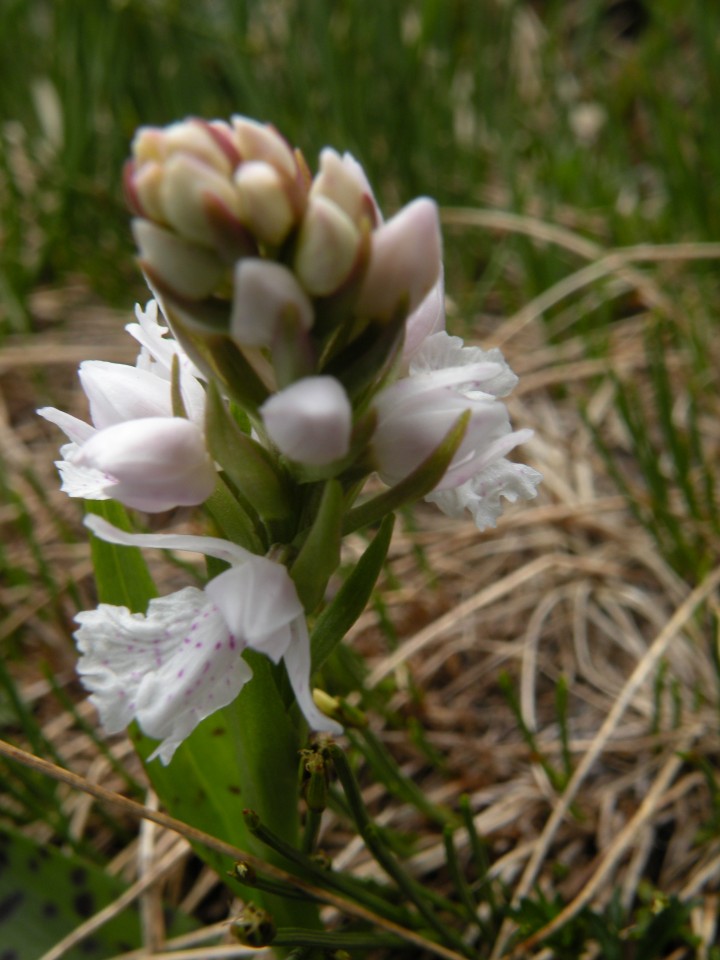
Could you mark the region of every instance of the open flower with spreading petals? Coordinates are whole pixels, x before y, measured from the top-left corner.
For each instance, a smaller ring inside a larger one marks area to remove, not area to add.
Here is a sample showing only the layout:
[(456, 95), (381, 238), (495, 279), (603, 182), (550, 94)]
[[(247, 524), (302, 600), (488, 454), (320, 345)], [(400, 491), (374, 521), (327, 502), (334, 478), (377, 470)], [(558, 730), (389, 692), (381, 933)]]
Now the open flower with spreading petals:
[[(79, 377), (90, 408), (91, 424), (51, 406), (38, 410), (39, 415), (63, 429), (70, 442), (61, 447), (61, 459), (57, 464), (62, 480), (62, 490), (71, 496), (100, 500), (114, 498), (128, 506), (152, 512), (160, 512), (176, 506), (198, 504), (207, 499), (215, 486), (215, 469), (205, 447), (203, 428), (205, 401), (204, 390), (191, 371), (189, 362), (174, 342), (164, 340), (153, 309), (149, 307), (145, 314), (139, 311), (135, 334), (143, 346), (136, 366), (100, 361), (85, 361), (80, 365)], [(170, 373), (173, 354), (181, 361), (180, 389), (189, 419), (173, 417)]]
[(145, 615), (131, 613), (126, 607), (104, 604), (75, 616), (80, 626), (75, 635), (81, 655), (77, 669), (108, 733), (120, 733), (134, 718), (147, 736), (162, 741), (149, 759), (157, 757), (166, 765), (177, 748), (204, 718), (232, 702), (253, 673), (240, 654), (246, 647), (262, 653), (276, 663), (283, 661), (300, 709), (312, 729), (341, 733), (341, 727), (316, 709), (310, 689), (310, 646), (304, 612), (286, 567), (218, 538), (183, 535), (130, 534), (93, 515), (84, 521), (96, 536), (114, 544), (194, 551), (227, 562), (231, 567), (210, 581), (203, 590), (191, 587), (151, 601)]
[(517, 380), (498, 350), (485, 351), (463, 345), (461, 339), (439, 332), (425, 339), (411, 362), (409, 374), (382, 390), (375, 399), (377, 426), (371, 443), (379, 475), (387, 484), (396, 484), (413, 472), (437, 447), (460, 416), (469, 411), (470, 417), (464, 438), (443, 478), (428, 498), (447, 514), (457, 517), (465, 508), (470, 511), (479, 529), (494, 525), (501, 511), (501, 497), (511, 500), (532, 498), (542, 477), (535, 469), (509, 461), (506, 454), (532, 436), (531, 430), (512, 431), (507, 408), (498, 400), (511, 391)]

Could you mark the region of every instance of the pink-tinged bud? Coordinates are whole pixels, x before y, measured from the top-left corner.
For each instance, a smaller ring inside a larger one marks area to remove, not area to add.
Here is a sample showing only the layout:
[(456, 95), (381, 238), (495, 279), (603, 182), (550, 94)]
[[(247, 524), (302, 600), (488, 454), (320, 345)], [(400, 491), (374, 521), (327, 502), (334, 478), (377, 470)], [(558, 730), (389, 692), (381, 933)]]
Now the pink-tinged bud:
[(293, 224), (295, 217), (285, 182), (273, 165), (263, 161), (251, 161), (242, 164), (238, 169), (235, 178), (239, 207), (239, 217), (263, 243), (277, 247), (284, 240)]
[(237, 262), (234, 278), (234, 295), (230, 326), (230, 334), (237, 343), (244, 346), (271, 346), (279, 323), (286, 319), (293, 322), (305, 332), (313, 325), (314, 316), (312, 303), (290, 270), (279, 263), (258, 258), (245, 258)]
[(234, 116), (232, 122), (236, 143), (244, 161), (262, 161), (269, 164), (286, 177), (295, 180), (297, 173), (297, 163), (292, 149), (274, 127), (242, 116)]
[(106, 494), (130, 507), (150, 512), (161, 512), (177, 506), (197, 505), (207, 499), (213, 491), (216, 480), (215, 469), (206, 449), (201, 431), (196, 425), (182, 418), (157, 417), (123, 422), (99, 431), (76, 450), (71, 459), (72, 465), (100, 472), (107, 478)]
[(195, 300), (203, 299), (211, 294), (217, 286), (224, 269), (217, 256), (206, 248), (190, 242), (146, 220), (137, 218), (132, 223), (133, 234), (140, 251), (142, 265), (155, 281), (180, 297)]
[(294, 461), (311, 466), (324, 466), (345, 456), (349, 450), (352, 425), (352, 410), (350, 402), (341, 384), (330, 376), (316, 376), (300, 380), (271, 397), (263, 405), (260, 412), (269, 437), (283, 455)]
[(323, 196), (316, 196), (310, 200), (300, 228), (294, 266), (296, 272), (306, 290), (313, 296), (327, 296), (336, 292), (349, 277), (355, 264), (361, 243), (361, 236), (350, 218), (337, 204)]
[(159, 187), (159, 196), (163, 217), (159, 218), (175, 228), (182, 237), (206, 246), (213, 246), (216, 236), (213, 226), (208, 218), (205, 201), (208, 196), (220, 201), (225, 208), (239, 217), (240, 209), (239, 199), (231, 181), (203, 162), (190, 155), (178, 153), (172, 156), (163, 167)]
[(163, 169), (160, 163), (153, 160), (144, 164), (138, 169), (132, 169), (127, 181), (132, 196), (142, 216), (162, 222), (165, 218), (160, 194), (163, 177)]
[[(192, 156), (213, 168), (220, 174), (228, 176), (232, 173), (233, 165), (230, 159), (229, 152), (218, 143), (218, 138), (208, 129), (209, 125), (202, 121), (190, 119), (172, 124), (164, 128), (148, 127), (140, 127), (132, 143), (132, 152), (136, 162), (140, 165), (150, 161), (165, 162), (174, 154), (181, 153)], [(230, 128), (224, 125), (228, 132)]]
[(348, 153), (341, 157), (333, 148), (324, 148), (320, 155), (320, 171), (314, 179), (310, 191), (310, 197), (325, 197), (332, 201), (346, 213), (354, 223), (358, 224), (363, 216), (368, 218), (373, 227), (379, 222), (379, 215), (370, 186), (360, 165)]
[(359, 316), (375, 320), (390, 320), (402, 309), (409, 313), (416, 309), (437, 281), (441, 268), (441, 237), (437, 205), (429, 198), (420, 198), (411, 203), (373, 233), (369, 263), (356, 305), (356, 311)]

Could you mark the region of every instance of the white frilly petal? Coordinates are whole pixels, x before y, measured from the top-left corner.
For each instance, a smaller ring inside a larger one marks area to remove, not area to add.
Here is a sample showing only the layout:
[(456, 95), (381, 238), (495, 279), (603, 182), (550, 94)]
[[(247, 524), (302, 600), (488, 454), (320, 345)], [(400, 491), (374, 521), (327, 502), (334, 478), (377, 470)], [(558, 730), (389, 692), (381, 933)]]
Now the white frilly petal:
[(75, 443), (66, 445), (61, 448), (61, 454), (65, 459), (54, 461), (61, 478), (61, 491), (74, 498), (80, 498), (90, 500), (107, 500), (113, 496), (112, 489), (114, 481), (108, 479), (107, 475), (101, 471), (94, 468), (76, 464), (72, 459), (78, 449)]
[(502, 458), (491, 463), (460, 486), (431, 493), (425, 499), (436, 504), (443, 513), (454, 518), (460, 517), (466, 509), (470, 512), (477, 527), (481, 531), (489, 527), (494, 527), (502, 511), (501, 497), (513, 502), (535, 498), (537, 491), (537, 487), (543, 476), (531, 467)]
[[(410, 376), (455, 371), (457, 384), (463, 382), (463, 369), (467, 369), (467, 383), (475, 390), (499, 397), (506, 397), (517, 385), (518, 377), (512, 372), (498, 347), (487, 351), (477, 347), (466, 347), (461, 338), (440, 331), (427, 337), (421, 344), (410, 363)], [(481, 369), (485, 365), (487, 373), (481, 376), (469, 371)]]
[(208, 583), (203, 592), (191, 587), (151, 602), (146, 615), (130, 613), (126, 608), (101, 604), (98, 610), (81, 613), (75, 618), (81, 627), (75, 634), (82, 657), (78, 668), (108, 731), (117, 733), (135, 717), (146, 735), (163, 740), (154, 755), (167, 764), (177, 747), (204, 717), (232, 701), (252, 674), (240, 655), (249, 646), (277, 662), (283, 659), (300, 708), (312, 729), (341, 732), (341, 728), (317, 709), (310, 693), (310, 646), (303, 608), (286, 567), (217, 538), (176, 535), (132, 534), (119, 529), (93, 514), (84, 522), (100, 538), (123, 545), (194, 550), (235, 564)]
[(240, 655), (241, 643), (229, 631), (221, 615), (203, 591), (189, 587), (176, 593), (151, 601), (146, 615), (130, 613), (127, 608), (101, 604), (97, 610), (79, 613), (75, 620), (81, 625), (75, 635), (81, 655), (77, 668), (108, 733), (116, 733), (123, 729), (135, 718), (146, 735), (163, 741), (149, 759), (157, 756), (167, 765), (178, 746), (203, 719), (234, 700), (253, 673)]
[(156, 300), (149, 300), (144, 312), (137, 304), (134, 311), (138, 322), (126, 325), (125, 330), (142, 346), (136, 362), (136, 368), (149, 372), (166, 381), (171, 381), (173, 363), (176, 356), (179, 362), (181, 392), (188, 418), (200, 425), (204, 422), (205, 404), (205, 392), (200, 381), (205, 378), (185, 353), (176, 340), (167, 336), (170, 328), (158, 322), (158, 306)]

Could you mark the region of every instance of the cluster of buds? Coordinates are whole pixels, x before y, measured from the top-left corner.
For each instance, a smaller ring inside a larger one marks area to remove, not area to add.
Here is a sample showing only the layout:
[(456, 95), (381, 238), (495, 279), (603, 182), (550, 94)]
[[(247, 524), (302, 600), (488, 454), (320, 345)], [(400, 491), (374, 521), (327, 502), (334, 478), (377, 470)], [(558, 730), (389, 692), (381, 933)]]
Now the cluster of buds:
[(338, 369), (338, 356), (371, 327), (377, 337), (388, 324), (397, 334), (391, 346), (400, 341), (402, 324), (437, 284), (441, 270), (441, 240), (436, 204), (425, 197), (415, 201), (384, 223), (364, 172), (354, 159), (328, 148), (321, 152), (319, 173), (313, 178), (301, 153), (292, 149), (274, 128), (239, 116), (230, 122), (189, 120), (163, 128), (143, 128), (137, 133), (125, 176), (126, 195), (136, 216), (133, 227), (143, 270), (166, 311), (191, 327), (225, 333), (241, 350), (263, 349), (271, 351), (274, 369), (261, 372), (271, 390), (303, 377)]

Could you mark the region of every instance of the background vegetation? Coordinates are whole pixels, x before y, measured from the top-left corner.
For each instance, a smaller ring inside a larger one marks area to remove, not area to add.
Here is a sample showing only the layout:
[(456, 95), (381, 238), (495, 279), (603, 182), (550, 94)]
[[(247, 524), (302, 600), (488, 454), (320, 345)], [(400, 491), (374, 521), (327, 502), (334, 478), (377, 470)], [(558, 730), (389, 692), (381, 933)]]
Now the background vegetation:
[[(522, 940), (521, 955), (718, 958), (717, 879), (720, 862), (720, 783), (716, 777), (719, 688), (716, 579), (720, 547), (718, 371), (720, 180), (720, 5), (702, 0), (153, 0), (0, 0), (0, 552), (0, 723), (5, 738), (144, 799), (143, 777), (126, 742), (101, 743), (73, 676), (72, 615), (95, 602), (78, 507), (57, 492), (51, 464), (59, 440), (32, 412), (45, 402), (78, 410), (74, 368), (83, 357), (133, 360), (121, 330), (133, 302), (147, 297), (135, 267), (120, 174), (135, 128), (194, 115), (225, 117), (237, 112), (273, 122), (313, 162), (325, 143), (349, 150), (363, 163), (386, 213), (424, 192), (443, 204), (451, 332), (503, 349), (522, 379), (514, 409), (515, 422), (537, 429), (528, 459), (546, 474), (542, 497), (486, 536), (420, 509), (395, 542), (382, 599), (356, 629), (353, 641), (369, 671), (369, 706), (377, 733), (428, 793), (455, 808), (464, 794), (473, 829), (454, 835), (467, 891), (439, 870), (437, 830), (402, 792), (389, 804), (388, 823), (413, 835), (408, 864), (430, 884), (481, 905), (480, 956), (495, 956)], [(87, 869), (78, 891), (95, 890), (95, 899), (57, 903), (52, 924), (37, 922), (49, 900), (31, 900), (33, 870), (14, 866), (1, 925), (22, 914), (27, 925), (8, 957), (32, 960), (174, 850), (167, 839), (139, 841), (158, 855), (133, 873), (134, 827), (41, 776), (5, 766), (0, 811), (9, 861), (29, 863), (26, 844), (51, 849), (42, 883), (67, 887), (67, 871)], [(183, 848), (168, 899), (205, 922), (223, 915), (225, 901), (204, 873), (193, 888)], [(146, 918), (124, 941), (109, 933), (79, 956), (110, 957), (163, 938)], [(337, 863), (361, 872), (371, 869), (346, 838), (339, 815), (326, 834)], [(359, 750), (359, 770), (384, 783), (382, 762)], [(109, 864), (118, 888), (87, 878)], [(389, 784), (369, 799), (383, 810), (393, 791)], [(172, 566), (155, 571), (164, 583), (187, 574)], [(359, 664), (336, 664), (338, 683)]]

